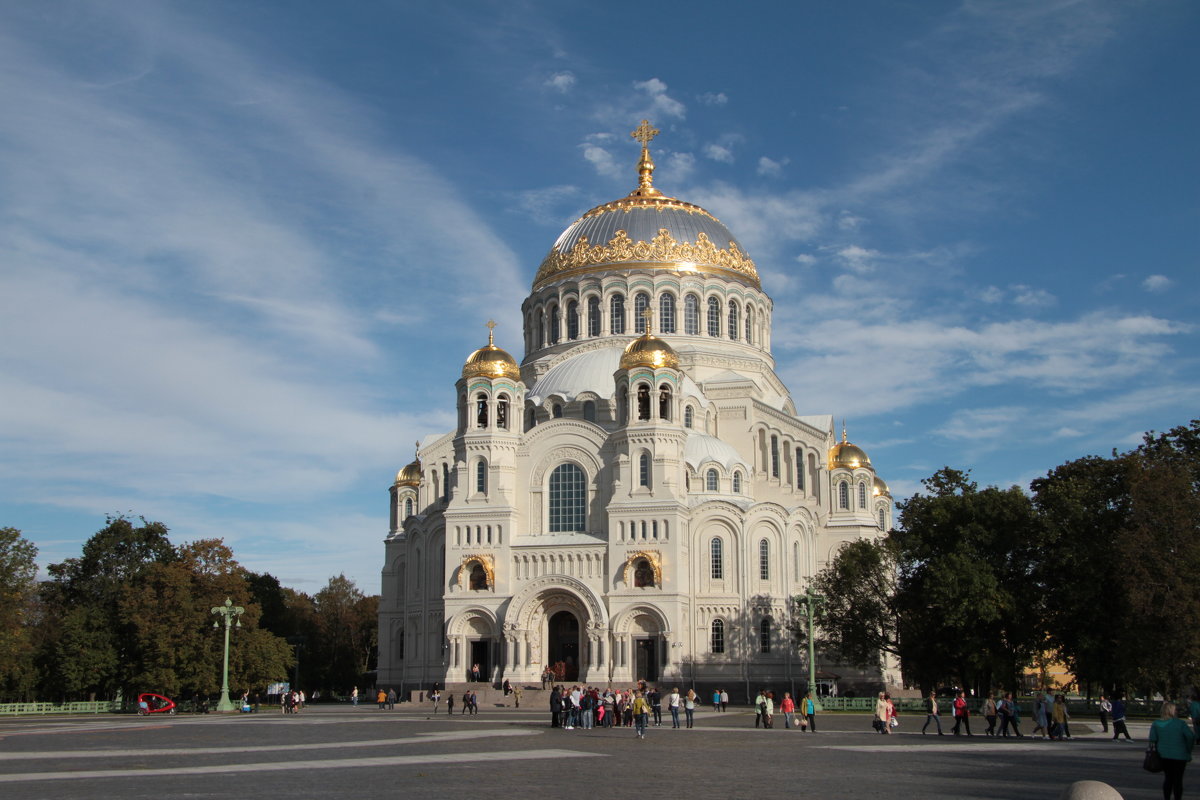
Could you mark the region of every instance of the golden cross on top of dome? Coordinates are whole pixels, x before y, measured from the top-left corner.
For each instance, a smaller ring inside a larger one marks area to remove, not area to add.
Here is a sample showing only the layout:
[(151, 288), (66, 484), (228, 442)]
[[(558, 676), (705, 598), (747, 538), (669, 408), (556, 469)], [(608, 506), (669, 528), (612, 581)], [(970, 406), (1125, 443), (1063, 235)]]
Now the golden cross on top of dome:
[(661, 132), (652, 127), (647, 120), (642, 120), (640, 126), (629, 135), (641, 142), (644, 149), (648, 148), (649, 142)]
[(652, 334), (652, 324), (654, 315), (654, 311), (647, 307), (641, 314), (641, 315), (645, 321), (645, 334)]
[(494, 329), (497, 324), (494, 320), (489, 319), (486, 325), (489, 330), (489, 346), (494, 346)]
[(638, 164), (639, 180), (638, 188), (630, 196), (649, 197), (661, 196), (661, 192), (652, 186), (652, 176), (655, 166), (649, 154), (648, 146), (650, 141), (661, 132), (657, 129), (652, 127), (647, 120), (642, 120), (638, 128), (632, 131), (630, 135), (642, 144), (641, 157)]

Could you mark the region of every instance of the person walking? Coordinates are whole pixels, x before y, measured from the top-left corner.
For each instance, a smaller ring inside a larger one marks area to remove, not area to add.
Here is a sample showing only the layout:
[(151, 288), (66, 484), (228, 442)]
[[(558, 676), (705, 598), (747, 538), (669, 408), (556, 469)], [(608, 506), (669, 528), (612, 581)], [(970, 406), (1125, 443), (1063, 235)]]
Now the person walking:
[(1182, 779), (1187, 764), (1192, 758), (1192, 753), (1196, 740), (1196, 736), (1192, 728), (1183, 720), (1178, 717), (1176, 703), (1164, 702), (1161, 707), (1160, 718), (1152, 723), (1149, 735), (1149, 744), (1156, 748), (1163, 764), (1163, 779), (1162, 792), (1164, 800), (1180, 800), (1182, 796)]
[(394, 710), (397, 699), (397, 695), (394, 688), (389, 688), (387, 696), (388, 710)]
[(661, 695), (656, 687), (650, 687), (646, 696), (647, 701), (650, 706), (653, 717), (653, 721), (654, 727), (661, 727)]
[(684, 699), (684, 708), (686, 719), (686, 727), (689, 729), (693, 728), (695, 708), (699, 698), (693, 689), (689, 689)]
[(1046, 696), (1041, 692), (1036, 692), (1034, 701), (1033, 718), (1035, 726), (1032, 732), (1033, 736), (1037, 737), (1040, 731), (1040, 738), (1045, 739), (1049, 738), (1049, 711), (1047, 704)]
[(815, 733), (817, 729), (815, 721), (816, 707), (816, 701), (813, 691), (810, 690), (801, 701), (801, 727)]
[(1024, 738), (1019, 729), (1019, 708), (1013, 699), (1012, 692), (1006, 692), (998, 705), (999, 714), (1001, 723), (1000, 728), (1000, 735), (1006, 738), (1009, 736), (1009, 728), (1011, 727), (1014, 734), (1019, 738)]
[(674, 687), (667, 700), (668, 705), (668, 709), (672, 717), (672, 728), (676, 729), (680, 728), (679, 721), (679, 712), (682, 699), (678, 687)]
[(357, 686), (354, 686), (351, 693), (351, 700), (353, 706), (357, 706), (359, 698), (359, 691)]
[(714, 712), (720, 712), (720, 689), (714, 689), (712, 696), (712, 700), (713, 708)]
[(957, 694), (953, 702), (953, 714), (955, 721), (953, 729), (953, 734), (957, 736), (960, 735), (960, 726), (964, 729), (968, 737), (974, 735), (970, 732), (969, 721), (969, 709), (964, 692), (960, 691)]
[(562, 708), (562, 696), (557, 688), (552, 688), (550, 692), (549, 701), (549, 707), (551, 715), (551, 727), (556, 728), (560, 727), (560, 715)]
[(1112, 710), (1112, 704), (1105, 696), (1101, 695), (1098, 702), (1099, 718), (1102, 728), (1102, 733), (1108, 733), (1109, 727), (1109, 720)]
[(1126, 726), (1126, 705), (1124, 699), (1120, 697), (1116, 697), (1113, 701), (1112, 720), (1114, 733), (1112, 739), (1117, 741), (1123, 733), (1127, 741), (1133, 741)]
[(635, 730), (639, 739), (644, 739), (650, 710), (650, 706), (645, 699), (641, 690), (636, 691), (632, 705), (632, 709), (634, 717)]
[(1071, 739), (1069, 725), (1069, 713), (1065, 701), (1065, 696), (1060, 694), (1055, 697), (1051, 713), (1053, 738), (1057, 738), (1058, 740)]
[(720, 711), (724, 713), (727, 709), (729, 702), (729, 697), (728, 693), (725, 689), (721, 689), (720, 696)]
[(791, 729), (792, 725), (792, 720), (795, 710), (795, 704), (791, 696), (790, 692), (785, 692), (780, 704), (780, 712), (783, 717), (785, 724), (785, 729)]
[(986, 699), (983, 705), (983, 711), (985, 718), (988, 722), (988, 726), (985, 731), (985, 735), (994, 737), (996, 732), (996, 724), (998, 715), (996, 702), (994, 696), (994, 692), (989, 691)]
[(889, 720), (890, 716), (890, 710), (889, 703), (884, 692), (879, 692), (874, 711), (873, 725), (880, 734), (890, 734)]
[(938, 704), (936, 693), (931, 691), (925, 701), (925, 708), (927, 716), (921, 731), (924, 736), (926, 734), (928, 726), (932, 721), (936, 726), (938, 735), (944, 735), (941, 727)]
[(448, 715), (453, 716), (454, 698), (453, 693), (447, 692), (447, 703)]
[(387, 696), (386, 692), (381, 687), (377, 693), (377, 697), (376, 699), (379, 710), (386, 710)]
[(765, 694), (765, 690), (760, 690), (757, 695), (754, 702), (756, 714), (755, 721), (755, 726), (757, 729), (762, 721), (764, 708)]
[[(1200, 740), (1200, 693), (1195, 693), (1191, 696), (1188, 708), (1188, 714), (1193, 725), (1193, 731)], [(257, 710), (257, 702), (255, 706)]]
[(433, 704), (433, 713), (435, 716), (438, 712), (438, 708), (439, 702), (441, 698), (440, 692), (435, 688), (429, 697)]

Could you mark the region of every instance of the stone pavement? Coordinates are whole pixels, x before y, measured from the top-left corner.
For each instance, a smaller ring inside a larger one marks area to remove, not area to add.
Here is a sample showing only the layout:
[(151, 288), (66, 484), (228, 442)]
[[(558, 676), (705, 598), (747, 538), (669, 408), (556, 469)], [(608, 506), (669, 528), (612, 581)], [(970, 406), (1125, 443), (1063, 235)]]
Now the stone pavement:
[(1139, 769), (1147, 724), (1130, 726), (1136, 742), (1113, 742), (1100, 733), (1086, 733), (1069, 742), (920, 735), (921, 716), (904, 717), (896, 734), (882, 737), (871, 730), (868, 715), (819, 715), (817, 735), (782, 728), (755, 730), (752, 712), (699, 710), (693, 730), (654, 727), (639, 741), (631, 729), (551, 730), (548, 709), (486, 709), (477, 717), (438, 715), (402, 704), (393, 712), (365, 705), (314, 705), (301, 714), (213, 715), (162, 717), (104, 716), (0, 719), (0, 790), (6, 798), (178, 798), (237, 797), (340, 798), (480, 796), (482, 788), (488, 798), (540, 797), (560, 792), (602, 797), (637, 795), (700, 798), (799, 796), (818, 798), (1055, 798), (1073, 780), (1094, 779), (1114, 785), (1127, 800), (1160, 798), (1159, 778)]

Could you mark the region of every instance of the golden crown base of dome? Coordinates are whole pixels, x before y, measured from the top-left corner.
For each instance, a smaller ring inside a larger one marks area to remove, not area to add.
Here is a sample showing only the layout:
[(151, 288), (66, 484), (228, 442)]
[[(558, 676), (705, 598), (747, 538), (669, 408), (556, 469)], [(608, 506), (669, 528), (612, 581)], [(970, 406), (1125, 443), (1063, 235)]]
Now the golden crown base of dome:
[(534, 282), (535, 290), (549, 281), (571, 274), (606, 270), (619, 265), (633, 265), (651, 268), (667, 268), (683, 272), (685, 263), (688, 271), (716, 270), (750, 283), (757, 289), (761, 286), (754, 262), (744, 254), (734, 241), (729, 242), (728, 248), (719, 248), (701, 231), (695, 243), (676, 240), (665, 227), (650, 241), (633, 241), (625, 230), (619, 230), (605, 245), (593, 245), (583, 235), (568, 252), (552, 250), (543, 261)]

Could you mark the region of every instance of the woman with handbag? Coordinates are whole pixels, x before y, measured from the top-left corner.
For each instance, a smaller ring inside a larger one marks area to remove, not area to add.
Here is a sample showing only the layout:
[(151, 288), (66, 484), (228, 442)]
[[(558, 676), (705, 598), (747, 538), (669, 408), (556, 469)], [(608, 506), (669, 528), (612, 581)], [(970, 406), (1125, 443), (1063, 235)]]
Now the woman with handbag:
[[(1163, 777), (1163, 800), (1180, 800), (1182, 796), (1182, 778), (1187, 764), (1191, 759), (1196, 737), (1191, 727), (1177, 716), (1177, 707), (1175, 703), (1165, 701), (1161, 708), (1160, 718), (1152, 724), (1149, 736), (1149, 749), (1156, 750), (1161, 762)], [(1151, 759), (1148, 752), (1147, 763)]]

